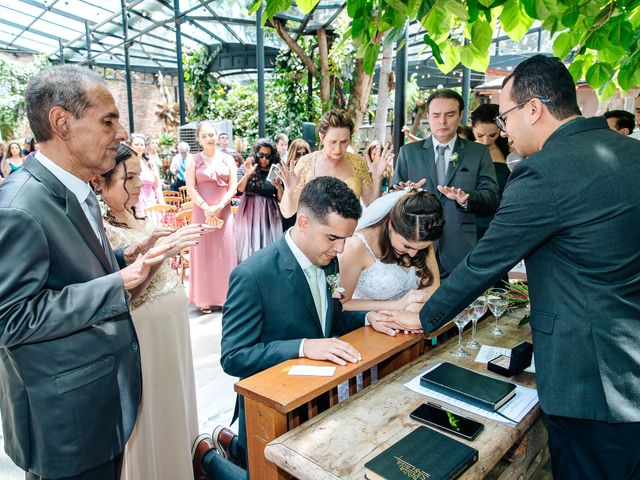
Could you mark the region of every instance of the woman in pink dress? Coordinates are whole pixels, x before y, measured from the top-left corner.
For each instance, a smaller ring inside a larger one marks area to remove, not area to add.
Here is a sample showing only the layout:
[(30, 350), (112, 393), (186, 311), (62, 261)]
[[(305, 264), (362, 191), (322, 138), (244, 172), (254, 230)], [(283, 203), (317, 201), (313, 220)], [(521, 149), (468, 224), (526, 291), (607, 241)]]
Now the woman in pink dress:
[(136, 153), (140, 162), (141, 171), (139, 176), (143, 183), (138, 202), (135, 207), (135, 214), (137, 218), (145, 218), (145, 209), (153, 205), (165, 203), (162, 191), (162, 182), (159, 175), (158, 166), (150, 159), (146, 153), (146, 144), (145, 137), (140, 134), (132, 134), (130, 138), (131, 143), (131, 147)]
[(212, 122), (204, 121), (199, 123), (196, 132), (202, 151), (186, 161), (186, 185), (193, 204), (192, 223), (207, 223), (218, 228), (203, 238), (190, 252), (189, 281), (189, 302), (196, 305), (204, 313), (211, 313), (211, 306), (222, 306), (226, 299), (230, 273), (236, 265), (236, 249), (233, 226), (233, 216), (230, 203), (236, 192), (237, 184), (237, 169), (235, 161), (231, 156), (216, 149), (218, 134)]

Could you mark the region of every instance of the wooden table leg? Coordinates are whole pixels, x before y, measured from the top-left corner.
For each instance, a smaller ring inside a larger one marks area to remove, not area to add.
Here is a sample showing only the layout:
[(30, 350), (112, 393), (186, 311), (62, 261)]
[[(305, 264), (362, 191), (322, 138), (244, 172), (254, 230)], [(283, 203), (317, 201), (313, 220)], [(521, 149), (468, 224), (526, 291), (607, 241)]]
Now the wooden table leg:
[(266, 459), (264, 453), (265, 446), (270, 442), (287, 431), (286, 415), (246, 397), (244, 400), (247, 436), (248, 469), (250, 478), (258, 480), (283, 480), (292, 478), (288, 474)]

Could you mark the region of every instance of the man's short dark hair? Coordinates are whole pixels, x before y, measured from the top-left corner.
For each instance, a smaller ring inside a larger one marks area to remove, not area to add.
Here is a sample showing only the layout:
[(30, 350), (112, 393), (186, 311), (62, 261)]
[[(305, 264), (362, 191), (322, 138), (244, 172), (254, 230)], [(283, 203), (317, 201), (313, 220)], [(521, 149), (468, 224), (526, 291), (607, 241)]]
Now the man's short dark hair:
[(631, 135), (635, 126), (635, 117), (632, 113), (625, 110), (612, 110), (605, 113), (604, 116), (607, 119), (612, 118), (616, 119), (616, 125), (615, 123), (616, 130), (620, 130), (626, 127)]
[(525, 102), (533, 98), (545, 98), (550, 101), (545, 104), (550, 114), (557, 120), (562, 120), (574, 115), (582, 115), (577, 102), (576, 89), (575, 84), (568, 70), (560, 60), (554, 57), (537, 54), (517, 65), (511, 74), (505, 78), (502, 85), (503, 87), (512, 79), (511, 96), (512, 100), (517, 104)]
[(433, 92), (428, 98), (426, 102), (426, 108), (428, 113), (430, 104), (434, 99), (438, 98), (453, 99), (458, 101), (459, 106), (459, 110), (461, 113), (464, 109), (464, 101), (461, 95), (455, 91), (450, 89), (440, 89)]
[(106, 85), (104, 79), (88, 68), (71, 65), (60, 65), (51, 67), (35, 76), (28, 84), (25, 93), (25, 107), (31, 130), (38, 142), (50, 140), (53, 134), (49, 120), (49, 113), (53, 107), (61, 107), (72, 114), (76, 118), (82, 118), (87, 110), (92, 104), (87, 94), (88, 89), (96, 85)]
[(350, 188), (342, 181), (334, 177), (323, 176), (314, 178), (306, 184), (301, 193), (299, 201), (299, 211), (304, 212), (323, 224), (327, 225), (327, 217), (329, 213), (334, 212), (344, 218), (358, 220), (362, 212), (362, 208), (359, 200)]

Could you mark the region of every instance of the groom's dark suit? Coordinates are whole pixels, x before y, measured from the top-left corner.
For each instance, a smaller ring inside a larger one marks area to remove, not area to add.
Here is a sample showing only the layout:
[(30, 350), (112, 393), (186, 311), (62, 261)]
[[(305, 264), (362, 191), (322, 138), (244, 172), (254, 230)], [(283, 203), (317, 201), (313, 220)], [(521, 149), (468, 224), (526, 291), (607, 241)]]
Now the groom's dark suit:
[[(231, 274), (229, 290), (223, 312), (221, 364), (227, 374), (243, 378), (247, 377), (289, 359), (298, 358), (300, 345), (303, 338), (312, 339), (339, 336), (364, 325), (365, 312), (343, 312), (340, 300), (332, 298), (327, 284), (326, 336), (324, 335), (305, 275), (283, 236), (279, 241), (261, 250), (240, 264)], [(246, 441), (243, 400), (239, 397), (239, 440), (243, 445)], [(338, 263), (335, 258), (325, 269), (326, 276), (338, 272)]]
[(109, 462), (121, 453), (135, 423), (141, 392), (140, 362), (136, 335), (131, 321), (123, 283), (116, 266), (124, 261), (108, 250), (111, 259), (107, 257), (76, 196), (34, 158), (28, 158), (23, 169), (12, 174), (0, 187), (0, 340), (0, 408), (2, 415), (5, 450), (15, 463), (23, 469), (45, 478), (71, 477)]
[(427, 181), (423, 188), (435, 194), (442, 204), (446, 221), (442, 236), (438, 242), (437, 255), (442, 277), (448, 275), (477, 244), (477, 233), (475, 221), (475, 215), (489, 215), (494, 213), (499, 203), (498, 188), (495, 175), (495, 170), (488, 149), (483, 145), (457, 137), (452, 154), (459, 155), (455, 165), (450, 162), (445, 177), (445, 185), (463, 189), (469, 196), (467, 208), (461, 208), (455, 201), (450, 200), (437, 190), (437, 177), (433, 142), (435, 141), (431, 136), (425, 140), (413, 142), (403, 146), (400, 150), (394, 173), (393, 184), (409, 181), (417, 182), (425, 177)]

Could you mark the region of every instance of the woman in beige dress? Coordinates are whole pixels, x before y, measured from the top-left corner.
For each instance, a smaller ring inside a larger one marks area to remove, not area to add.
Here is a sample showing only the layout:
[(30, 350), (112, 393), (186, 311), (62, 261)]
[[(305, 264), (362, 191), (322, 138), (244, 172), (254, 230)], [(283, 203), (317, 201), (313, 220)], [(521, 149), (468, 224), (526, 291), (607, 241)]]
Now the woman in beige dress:
[(366, 206), (380, 196), (382, 179), (388, 157), (382, 157), (373, 165), (370, 171), (364, 158), (348, 151), (353, 133), (354, 123), (349, 113), (343, 110), (329, 110), (321, 119), (318, 128), (322, 149), (304, 156), (299, 159), (292, 158), (287, 165), (281, 164), (279, 178), (284, 183), (284, 192), (280, 206), (281, 212), (285, 218), (291, 217), (297, 210), (300, 193), (308, 181), (318, 176), (330, 176), (343, 180)]
[[(135, 428), (125, 448), (122, 478), (128, 480), (170, 480), (192, 478), (190, 447), (198, 432), (195, 386), (186, 296), (179, 278), (165, 262), (155, 269), (155, 274), (133, 294), (130, 302), (131, 314), (139, 341), (143, 383), (142, 399)], [(142, 183), (138, 176), (140, 172), (140, 163), (134, 151), (123, 145), (118, 152), (115, 168), (94, 180), (94, 190), (100, 195), (107, 235), (113, 247), (140, 243), (151, 235), (143, 220), (136, 219), (131, 208), (137, 202)], [(171, 243), (175, 246), (166, 254), (167, 258), (184, 248), (195, 245), (201, 235), (212, 227), (191, 224), (173, 233), (169, 228), (153, 232), (152, 236), (160, 237), (156, 244)]]

